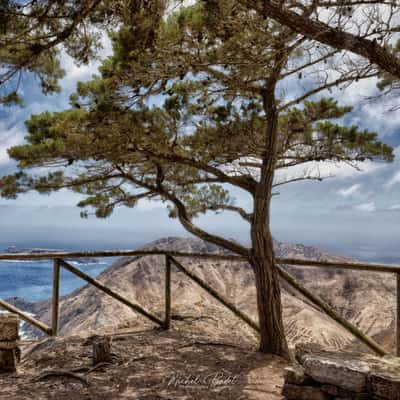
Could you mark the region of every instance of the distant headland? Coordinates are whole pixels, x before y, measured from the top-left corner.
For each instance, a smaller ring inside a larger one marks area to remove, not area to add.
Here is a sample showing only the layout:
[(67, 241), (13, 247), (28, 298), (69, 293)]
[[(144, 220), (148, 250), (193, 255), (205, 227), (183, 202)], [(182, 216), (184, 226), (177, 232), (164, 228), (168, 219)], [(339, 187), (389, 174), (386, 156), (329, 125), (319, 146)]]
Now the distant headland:
[[(35, 248), (25, 247), (20, 247), (13, 245), (7, 247), (6, 252), (7, 253), (15, 254), (18, 253), (41, 254), (39, 253), (51, 253), (64, 252), (65, 250), (46, 248), (39, 248), (33, 247)], [(86, 258), (84, 259), (67, 259), (65, 260), (73, 261), (77, 263), (81, 263), (85, 264), (92, 263), (97, 263), (99, 259), (93, 258)]]

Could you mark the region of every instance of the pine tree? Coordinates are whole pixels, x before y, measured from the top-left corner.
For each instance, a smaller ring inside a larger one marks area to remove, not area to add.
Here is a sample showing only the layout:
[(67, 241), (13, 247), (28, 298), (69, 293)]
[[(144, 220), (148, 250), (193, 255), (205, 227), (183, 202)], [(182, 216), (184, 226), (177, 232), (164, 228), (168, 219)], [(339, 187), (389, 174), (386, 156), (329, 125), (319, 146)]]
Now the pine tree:
[[(20, 84), (24, 74), (29, 73), (38, 78), (45, 94), (59, 91), (58, 81), (65, 74), (60, 65), (61, 52), (65, 51), (74, 58), (77, 63), (86, 63), (97, 56), (101, 40), (101, 31), (116, 29), (121, 23), (135, 31), (143, 15), (150, 14), (158, 16), (185, 3), (181, 0), (92, 0), (85, 1), (73, 0), (36, 0), (24, 1), (2, 0), (0, 4), (0, 103), (7, 104), (22, 103)], [(237, 7), (257, 13), (267, 20), (274, 21), (300, 35), (306, 40), (315, 41), (346, 58), (351, 62), (362, 65), (366, 62), (377, 68), (383, 76), (383, 82), (393, 82), (386, 87), (397, 89), (400, 72), (399, 46), (394, 44), (397, 42), (400, 3), (390, 0), (375, 1), (367, 0), (353, 0), (319, 1), (301, 0), (294, 2), (290, 0), (237, 0)], [(198, 0), (210, 7), (224, 7), (228, 2), (212, 0)]]
[[(309, 164), (330, 161), (354, 164), (367, 160), (389, 161), (393, 159), (392, 149), (378, 140), (377, 133), (361, 130), (355, 126), (345, 126), (339, 122), (351, 109), (330, 98), (308, 98), (334, 86), (315, 73), (309, 74), (315, 64), (308, 56), (314, 50), (298, 34), (238, 5), (236, 1), (225, 0), (220, 2), (197, 3), (155, 23), (151, 12), (133, 25), (125, 25), (112, 35), (114, 54), (101, 65), (99, 76), (86, 83), (80, 83), (71, 100), (72, 107), (62, 112), (36, 115), (26, 122), (29, 133), (26, 144), (11, 148), (8, 154), (18, 162), (20, 172), (0, 179), (1, 195), (12, 198), (28, 190), (47, 192), (67, 187), (83, 194), (86, 198), (79, 203), (85, 217), (93, 210), (97, 217), (109, 217), (117, 206), (133, 207), (143, 198), (158, 199), (168, 204), (171, 217), (176, 217), (188, 232), (246, 258), (254, 268), (260, 329), (260, 351), (288, 357), (288, 350), (283, 328), (281, 298), (270, 227), (270, 205), (275, 187), (289, 182), (325, 177), (306, 172)], [(224, 211), (236, 213), (248, 223), (251, 240), (250, 248), (221, 236), (215, 235), (196, 225), (196, 217), (203, 213)], [(252, 197), (252, 210), (243, 209), (230, 195), (230, 187), (239, 188)], [(287, 96), (284, 88), (287, 81), (296, 89), (295, 96)], [(50, 169), (47, 175), (41, 173), (43, 166)], [(302, 173), (289, 174), (294, 169)]]
[(66, 75), (61, 65), (61, 59), (63, 52), (72, 57), (77, 64), (86, 64), (90, 61), (97, 58), (102, 45), (101, 37), (106, 31), (114, 29), (124, 23), (135, 27), (136, 22), (140, 21), (142, 14), (152, 14), (154, 19), (162, 14), (168, 2), (163, 0), (89, 0), (85, 1), (77, 0), (36, 0), (24, 1), (2, 0), (0, 4), (0, 104), (12, 105), (17, 104), (22, 104), (21, 85), (24, 73), (37, 78), (45, 94), (54, 93), (60, 90), (58, 81)]

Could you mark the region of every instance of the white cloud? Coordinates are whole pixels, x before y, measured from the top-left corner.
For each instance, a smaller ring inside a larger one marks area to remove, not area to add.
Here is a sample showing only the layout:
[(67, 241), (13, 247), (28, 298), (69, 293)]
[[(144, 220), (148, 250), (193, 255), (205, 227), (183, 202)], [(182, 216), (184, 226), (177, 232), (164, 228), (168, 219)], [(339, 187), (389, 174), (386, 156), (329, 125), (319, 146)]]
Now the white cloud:
[(338, 194), (345, 198), (352, 197), (359, 197), (361, 194), (361, 189), (362, 185), (360, 184), (354, 184), (352, 186), (338, 190)]
[(351, 105), (358, 105), (360, 102), (360, 98), (364, 98), (371, 97), (377, 94), (378, 92), (377, 86), (378, 80), (377, 78), (371, 78), (369, 79), (363, 79), (353, 83), (343, 91), (340, 94), (343, 100), (344, 99), (346, 104)]
[(64, 52), (62, 53), (61, 60), (62, 68), (65, 70), (66, 74), (65, 78), (60, 81), (60, 84), (64, 89), (69, 88), (74, 88), (78, 81), (86, 81), (90, 79), (94, 73), (96, 74), (101, 63), (105, 58), (112, 54), (112, 45), (110, 40), (107, 34), (103, 34), (101, 40), (102, 45), (102, 49), (98, 53), (98, 60), (95, 60), (86, 65), (77, 65), (74, 61), (69, 55)]
[[(60, 191), (54, 192), (50, 194), (40, 194), (33, 191), (22, 194), (19, 195), (17, 199), (8, 200), (8, 199), (0, 198), (0, 206), (5, 205), (11, 205), (14, 207), (23, 207), (21, 208), (30, 207), (38, 207), (51, 208), (65, 206), (71, 206), (75, 207), (78, 202), (84, 198), (81, 194), (75, 193), (68, 189), (61, 189)], [(76, 209), (79, 216), (79, 209), (77, 207)]]
[(98, 68), (100, 64), (98, 61), (92, 62), (87, 65), (76, 65), (74, 61), (71, 57), (66, 54), (63, 54), (61, 59), (62, 67), (66, 73), (65, 77), (60, 81), (60, 84), (63, 89), (74, 90), (77, 82), (80, 81), (86, 81), (90, 79), (92, 75), (98, 72)]
[(6, 150), (11, 147), (19, 144), (22, 142), (24, 134), (17, 126), (12, 127), (11, 129), (7, 129), (4, 124), (5, 123), (0, 123), (0, 165), (4, 165), (10, 162), (10, 159)]
[(394, 204), (390, 206), (387, 209), (391, 211), (395, 211), (400, 210), (400, 204)]
[(163, 209), (166, 207), (160, 202), (162, 201), (156, 201), (147, 199), (143, 199), (137, 204), (136, 209), (145, 210), (150, 210), (161, 209), (159, 208)]
[(384, 188), (386, 189), (390, 189), (396, 185), (400, 183), (400, 171), (398, 172), (396, 172), (388, 182), (384, 184)]
[(370, 131), (375, 131), (381, 138), (392, 135), (400, 129), (400, 109), (391, 111), (393, 104), (389, 99), (384, 99), (381, 101), (371, 101), (360, 103), (360, 107), (354, 111), (354, 116), (350, 122), (350, 123), (356, 125), (366, 128)]
[[(300, 165), (293, 166), (276, 170), (274, 182), (276, 184), (306, 177), (311, 178), (322, 178), (320, 179), (333, 178), (344, 179), (372, 174), (381, 169), (385, 168), (386, 164), (368, 161), (362, 162), (355, 162), (351, 165), (347, 163), (343, 162), (324, 161), (318, 162), (313, 161), (304, 163)], [(233, 175), (248, 174), (259, 180), (259, 169), (255, 167), (242, 166), (247, 163), (254, 164), (260, 164), (260, 160), (253, 157), (243, 157), (224, 167), (223, 169), (225, 173)], [(348, 197), (352, 194), (355, 194), (362, 188), (355, 185), (347, 195), (346, 188), (339, 192), (344, 197)], [(370, 195), (370, 193), (365, 193), (365, 195)]]
[(383, 184), (383, 188), (386, 190), (390, 190), (391, 189), (395, 186), (400, 183), (400, 173), (399, 166), (400, 150), (400, 146), (398, 146), (394, 148), (395, 161), (393, 165), (392, 170), (395, 170), (391, 177), (387, 182)]
[(368, 174), (371, 174), (384, 167), (384, 163), (374, 163), (369, 161), (353, 163), (353, 166), (343, 162), (342, 163), (336, 162), (322, 161), (324, 162), (308, 162), (300, 165), (276, 171), (276, 182), (286, 181), (285, 180), (298, 178), (306, 176), (317, 178), (322, 178), (335, 177), (339, 179), (344, 179), (359, 176), (364, 176)]
[(375, 202), (366, 202), (368, 203), (363, 203), (353, 206), (354, 210), (365, 212), (372, 212), (376, 211), (376, 207)]

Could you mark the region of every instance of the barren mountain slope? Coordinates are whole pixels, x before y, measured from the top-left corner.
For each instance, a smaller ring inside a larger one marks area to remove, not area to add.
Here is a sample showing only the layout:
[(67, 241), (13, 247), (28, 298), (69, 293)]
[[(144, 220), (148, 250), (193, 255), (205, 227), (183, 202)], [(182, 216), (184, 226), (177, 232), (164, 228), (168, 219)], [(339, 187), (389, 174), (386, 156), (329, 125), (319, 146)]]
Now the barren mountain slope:
[[(325, 270), (307, 267), (286, 268), (310, 289), (319, 295), (368, 334), (384, 334), (385, 343), (390, 346), (392, 341), (390, 328), (394, 319), (394, 281), (390, 275), (334, 270)], [(61, 302), (60, 317), (61, 334), (73, 334), (83, 331), (110, 330), (124, 327), (145, 328), (151, 324), (124, 306), (92, 287), (86, 286), (65, 297)], [(165, 259), (161, 256), (147, 256), (121, 259), (99, 276), (99, 280), (161, 317), (163, 312), (163, 302)], [(221, 334), (231, 326), (238, 338), (255, 341), (254, 332), (211, 298), (206, 292), (174, 268), (172, 278), (174, 326), (178, 320), (195, 321), (212, 336)], [(353, 338), (339, 326), (284, 285), (283, 296), (285, 326), (291, 344), (307, 341), (314, 341), (330, 347), (339, 348), (351, 344)], [(256, 308), (253, 272), (250, 266), (244, 262), (212, 261), (182, 259), (182, 264), (188, 267), (256, 320)], [(146, 247), (191, 252), (220, 252), (217, 247), (197, 239), (165, 238), (157, 241)], [(334, 260), (341, 261), (348, 259), (320, 251), (313, 247), (276, 243), (276, 256)], [(34, 312), (38, 318), (46, 322), (50, 320), (49, 301), (36, 305)], [(184, 324), (178, 324), (184, 330)]]

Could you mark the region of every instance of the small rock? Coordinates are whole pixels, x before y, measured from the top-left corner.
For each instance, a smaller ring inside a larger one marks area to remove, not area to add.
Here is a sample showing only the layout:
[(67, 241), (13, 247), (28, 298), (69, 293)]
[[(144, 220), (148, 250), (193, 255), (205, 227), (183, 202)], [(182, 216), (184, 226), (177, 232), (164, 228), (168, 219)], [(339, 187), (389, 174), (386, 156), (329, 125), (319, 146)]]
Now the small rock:
[(304, 374), (304, 368), (299, 365), (294, 365), (284, 369), (284, 382), (289, 384), (298, 385), (306, 385), (312, 383), (312, 379)]
[(284, 384), (282, 391), (282, 395), (288, 400), (329, 400), (330, 396), (326, 394), (319, 389), (311, 386), (300, 386), (289, 384)]
[(332, 396), (336, 399), (340, 399), (361, 400), (370, 400), (371, 396), (366, 392), (361, 393), (357, 393), (334, 386), (325, 384), (320, 387), (322, 391)]
[(390, 400), (400, 400), (400, 374), (386, 373), (373, 372), (368, 376), (368, 381), (370, 393), (379, 398)]

